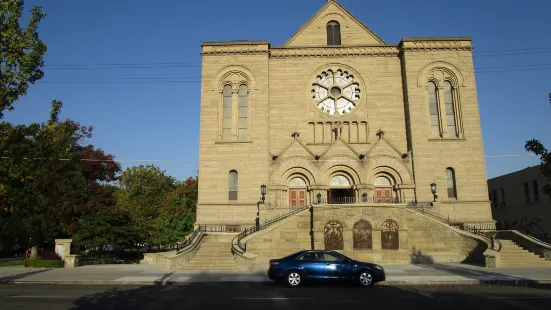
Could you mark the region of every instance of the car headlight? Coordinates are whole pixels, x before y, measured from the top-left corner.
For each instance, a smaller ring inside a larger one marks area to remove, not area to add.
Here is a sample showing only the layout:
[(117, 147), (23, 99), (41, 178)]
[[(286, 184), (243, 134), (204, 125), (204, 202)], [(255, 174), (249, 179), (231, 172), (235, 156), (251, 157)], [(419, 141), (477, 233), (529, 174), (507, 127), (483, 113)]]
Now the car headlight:
[(379, 270), (384, 271), (384, 270), (381, 266), (377, 265), (374, 266), (374, 267)]

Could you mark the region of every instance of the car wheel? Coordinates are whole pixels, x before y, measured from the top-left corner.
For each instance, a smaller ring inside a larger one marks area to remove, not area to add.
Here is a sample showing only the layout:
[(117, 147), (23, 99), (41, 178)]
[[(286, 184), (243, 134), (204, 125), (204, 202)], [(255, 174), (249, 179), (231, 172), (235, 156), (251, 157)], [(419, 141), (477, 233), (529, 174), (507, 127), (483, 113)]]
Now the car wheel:
[(373, 285), (374, 283), (373, 277), (372, 274), (368, 271), (361, 271), (358, 276), (358, 284), (364, 287), (368, 287)]
[(297, 287), (301, 285), (303, 280), (302, 277), (301, 273), (297, 271), (290, 271), (287, 275), (286, 280), (286, 284), (292, 287)]

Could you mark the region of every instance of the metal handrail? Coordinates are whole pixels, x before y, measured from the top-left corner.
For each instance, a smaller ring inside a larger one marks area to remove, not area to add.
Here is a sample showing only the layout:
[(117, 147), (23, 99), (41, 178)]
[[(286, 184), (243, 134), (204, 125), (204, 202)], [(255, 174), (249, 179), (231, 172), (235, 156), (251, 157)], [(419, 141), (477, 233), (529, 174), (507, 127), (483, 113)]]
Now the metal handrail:
[(246, 228), (240, 233), (232, 240), (232, 253), (237, 253), (242, 254), (246, 252), (246, 244), (241, 243), (242, 239), (252, 234), (265, 229), (275, 223), (280, 221), (293, 215), (301, 212), (310, 208), (310, 206), (305, 206), (298, 208), (289, 212), (268, 220), (263, 223), (257, 227), (256, 226), (252, 227)]
[(384, 204), (401, 204), (405, 203), (398, 197), (390, 198), (385, 198), (369, 197), (371, 198), (363, 197), (359, 198), (353, 197), (334, 197), (332, 198), (325, 198), (315, 199), (314, 205), (325, 204)]
[(177, 254), (181, 254), (185, 253), (194, 248), (198, 245), (203, 236), (207, 229), (207, 225), (199, 225), (198, 227), (189, 238), (185, 240), (183, 247), (179, 251), (178, 249)]
[[(420, 207), (417, 205), (426, 205), (422, 203), (420, 204), (416, 202), (410, 202), (407, 207), (408, 209), (416, 211), (422, 214), (427, 215), (443, 223), (448, 225), (470, 233), (475, 234), (488, 241), (492, 250), (500, 252), (502, 248), (501, 242), (493, 237), (486, 236), (482, 230), (476, 228), (471, 225), (465, 225), (462, 223), (457, 221), (451, 220), (449, 216), (444, 216), (438, 213), (433, 210), (427, 210), (424, 206)], [(432, 205), (432, 203), (429, 204)]]

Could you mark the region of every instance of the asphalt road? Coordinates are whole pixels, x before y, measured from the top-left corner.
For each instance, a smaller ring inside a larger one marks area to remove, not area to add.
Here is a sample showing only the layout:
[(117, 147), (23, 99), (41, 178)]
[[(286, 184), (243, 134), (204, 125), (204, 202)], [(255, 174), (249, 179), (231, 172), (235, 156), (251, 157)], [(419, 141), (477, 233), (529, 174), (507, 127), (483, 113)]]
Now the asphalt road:
[(550, 309), (551, 299), (551, 286), (542, 287), (470, 286), (377, 286), (369, 288), (342, 285), (320, 284), (297, 288), (290, 288), (270, 283), (205, 283), (176, 286), (108, 286), (8, 284), (0, 285), (0, 309), (146, 309), (150, 310), (163, 309), (214, 309), (267, 310), (272, 309), (299, 310), (341, 310), (345, 307), (351, 309), (422, 309), (426, 310), (457, 309), (501, 309)]

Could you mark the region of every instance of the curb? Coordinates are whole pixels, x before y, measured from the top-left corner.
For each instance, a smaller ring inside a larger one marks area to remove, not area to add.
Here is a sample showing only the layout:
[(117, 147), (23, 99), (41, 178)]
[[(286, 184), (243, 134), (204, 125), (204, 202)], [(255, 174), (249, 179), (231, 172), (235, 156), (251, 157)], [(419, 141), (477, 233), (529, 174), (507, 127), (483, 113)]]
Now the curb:
[[(23, 280), (17, 280), (13, 281), (0, 281), (0, 285), (5, 284), (40, 284), (63, 285), (113, 285), (126, 286), (130, 285), (153, 286), (184, 286), (196, 284), (231, 283), (252, 283), (256, 284), (263, 283), (276, 283), (272, 281), (255, 282), (251, 281), (219, 282), (220, 281), (192, 281), (188, 282), (154, 281), (127, 281), (105, 280), (31, 280), (27, 281)], [(518, 286), (541, 285), (546, 285), (551, 284), (551, 280), (460, 280), (458, 281), (387, 281), (375, 284), (378, 286), (419, 286), (425, 285), (430, 286), (475, 285), (500, 286)]]

